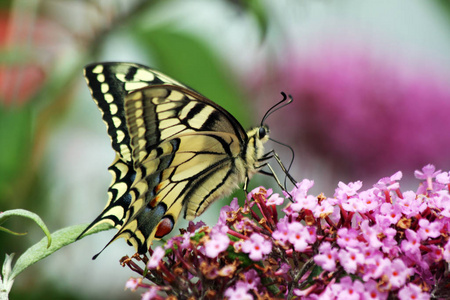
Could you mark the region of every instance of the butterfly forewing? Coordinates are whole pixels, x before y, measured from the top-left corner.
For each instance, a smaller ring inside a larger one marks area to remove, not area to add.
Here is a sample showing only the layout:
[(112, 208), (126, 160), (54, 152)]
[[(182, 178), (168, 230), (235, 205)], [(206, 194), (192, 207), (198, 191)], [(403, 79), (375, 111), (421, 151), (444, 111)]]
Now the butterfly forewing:
[(123, 220), (131, 202), (131, 197), (129, 194), (129, 190), (135, 179), (136, 173), (131, 156), (131, 150), (130, 137), (126, 122), (124, 106), (125, 96), (137, 88), (165, 83), (182, 86), (182, 84), (159, 72), (138, 64), (130, 63), (113, 63), (108, 63), (92, 64), (85, 67), (84, 74), (89, 88), (93, 98), (102, 114), (102, 117), (107, 128), (107, 132), (111, 140), (112, 147), (116, 153), (116, 158), (108, 169), (112, 176), (112, 180), (108, 192), (108, 202), (101, 214), (90, 224), (82, 234), (97, 225), (104, 222), (108, 223), (116, 227), (121, 227), (123, 224)]
[(182, 84), (172, 79), (161, 73), (138, 64), (128, 63), (104, 63), (88, 65), (85, 69), (85, 76), (93, 98), (102, 113), (103, 119), (107, 127), (108, 135), (110, 136), (113, 148), (124, 161), (131, 161), (131, 156), (130, 141), (125, 116), (124, 106), (125, 96), (131, 92), (139, 88), (168, 83), (175, 85), (183, 86)]

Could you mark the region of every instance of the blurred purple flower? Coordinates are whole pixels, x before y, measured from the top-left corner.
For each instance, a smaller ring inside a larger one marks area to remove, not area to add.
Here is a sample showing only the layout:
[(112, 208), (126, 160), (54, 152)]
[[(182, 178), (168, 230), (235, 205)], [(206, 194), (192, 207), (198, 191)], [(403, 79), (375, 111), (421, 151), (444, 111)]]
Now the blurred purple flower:
[(450, 79), (447, 74), (431, 67), (430, 61), (414, 62), (408, 61), (402, 57), (395, 57), (386, 50), (381, 53), (370, 51), (371, 46), (342, 40), (329, 42), (304, 50), (291, 49), (286, 51), (282, 62), (273, 67), (266, 77), (258, 81), (255, 87), (273, 99), (274, 92), (285, 91), (293, 96), (294, 102), (280, 114), (274, 114), (271, 121), (274, 131), (278, 127), (280, 131), (287, 134), (290, 141), (295, 141), (298, 151), (305, 150), (331, 162), (342, 170), (358, 175), (367, 175), (376, 176), (389, 170), (400, 169), (410, 172), (418, 165), (423, 165), (430, 162), (446, 167), (450, 167), (450, 158), (447, 153), (450, 146), (450, 136), (440, 134), (450, 131), (448, 116), (450, 112)]

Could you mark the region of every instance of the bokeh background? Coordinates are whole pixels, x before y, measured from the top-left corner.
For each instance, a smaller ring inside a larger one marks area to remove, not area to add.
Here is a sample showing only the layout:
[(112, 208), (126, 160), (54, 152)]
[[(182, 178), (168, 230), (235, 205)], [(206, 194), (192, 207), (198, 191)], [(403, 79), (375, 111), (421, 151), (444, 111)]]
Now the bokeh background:
[[(97, 61), (131, 61), (154, 67), (196, 89), (231, 112), (246, 127), (260, 123), (262, 116), (270, 106), (281, 99), (280, 91), (291, 94), (295, 100), (289, 107), (278, 111), (267, 119), (272, 138), (292, 146), (296, 154), (291, 172), (298, 180), (309, 178), (316, 182), (313, 192), (331, 196), (338, 181), (362, 180), (368, 188), (380, 178), (401, 170), (404, 174), (403, 187), (414, 181), (412, 171), (432, 162), (439, 169), (450, 170), (450, 7), (447, 1), (424, 1), (240, 0), (92, 1), (84, 0), (1, 0), (0, 9), (0, 211), (22, 208), (38, 213), (52, 231), (75, 224), (90, 222), (103, 208), (110, 179), (107, 169), (114, 156), (101, 116), (90, 96), (82, 75), (83, 65)], [(94, 262), (90, 259), (113, 235), (112, 231), (88, 237), (59, 251), (28, 269), (17, 278), (10, 299), (139, 299), (139, 292), (124, 291), (124, 283), (133, 273), (119, 265), (119, 258), (134, 251), (122, 240), (115, 242)], [(3, 225), (15, 231), (28, 232), (23, 238), (0, 232), (0, 257), (13, 252), (19, 255), (44, 236), (34, 224), (26, 220), (10, 219)], [(217, 203), (202, 216), (202, 220), (212, 223), (217, 220), (219, 208), (230, 200), (226, 199)], [(291, 159), (290, 152), (279, 145), (268, 145), (278, 151), (287, 165)], [(274, 182), (260, 177), (252, 181), (252, 187), (262, 183), (275, 187)]]

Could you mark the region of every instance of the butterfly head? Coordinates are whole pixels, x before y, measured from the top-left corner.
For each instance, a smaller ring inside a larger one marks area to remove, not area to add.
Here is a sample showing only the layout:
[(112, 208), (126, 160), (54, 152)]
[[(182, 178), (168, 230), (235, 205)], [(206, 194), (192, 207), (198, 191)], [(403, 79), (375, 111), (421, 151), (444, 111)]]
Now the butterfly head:
[(264, 125), (257, 127), (250, 129), (252, 130), (247, 131), (248, 141), (249, 144), (253, 144), (256, 148), (259, 144), (263, 144), (269, 140), (269, 130), (268, 126)]
[(264, 156), (264, 145), (269, 139), (269, 128), (265, 125), (253, 128), (246, 132), (248, 137), (245, 149), (245, 160), (247, 164), (255, 166), (255, 173), (257, 168), (255, 164)]
[(268, 140), (269, 128), (265, 125), (264, 125), (260, 127), (259, 126), (257, 131), (258, 139), (263, 140)]

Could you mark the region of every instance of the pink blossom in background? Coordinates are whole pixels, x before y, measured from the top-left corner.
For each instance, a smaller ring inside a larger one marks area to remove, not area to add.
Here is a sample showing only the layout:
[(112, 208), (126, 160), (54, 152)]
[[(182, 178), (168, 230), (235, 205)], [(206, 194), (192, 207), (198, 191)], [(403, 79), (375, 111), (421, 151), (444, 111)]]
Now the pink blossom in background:
[(283, 139), (291, 144), (299, 154), (303, 151), (330, 163), (339, 169), (340, 174), (345, 169), (349, 174), (378, 176), (382, 173), (400, 169), (410, 172), (417, 166), (431, 162), (447, 169), (450, 165), (450, 157), (448, 153), (450, 146), (450, 121), (450, 75), (432, 68), (427, 60), (412, 63), (403, 57), (395, 57), (386, 49), (376, 52), (370, 50), (376, 47), (346, 41), (324, 42), (307, 50), (286, 50), (282, 61), (273, 67), (274, 62), (269, 63), (271, 71), (256, 86), (259, 90), (263, 89), (264, 96), (270, 94), (271, 99), (266, 100), (273, 102), (273, 95), (282, 91), (292, 95), (294, 100), (289, 107), (270, 117), (271, 129), (278, 130), (278, 135), (287, 134)]

